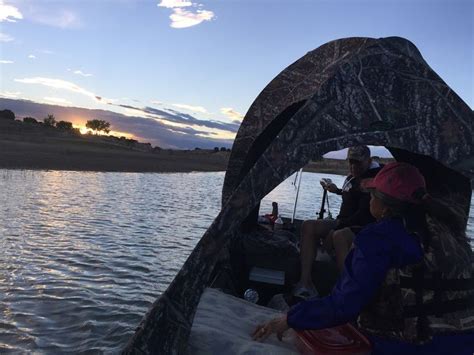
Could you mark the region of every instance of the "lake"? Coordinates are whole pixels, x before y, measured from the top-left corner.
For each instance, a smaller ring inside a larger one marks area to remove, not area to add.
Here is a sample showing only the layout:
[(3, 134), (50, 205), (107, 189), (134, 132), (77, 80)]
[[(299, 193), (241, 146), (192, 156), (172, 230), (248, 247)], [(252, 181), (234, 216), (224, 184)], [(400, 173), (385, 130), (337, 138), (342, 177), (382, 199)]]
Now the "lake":
[[(121, 350), (154, 300), (164, 291), (219, 211), (224, 173), (178, 173), (162, 174), (0, 170), (0, 320), (0, 352), (73, 352), (114, 353)], [(314, 217), (320, 206), (322, 191), (318, 181), (323, 177), (329, 177), (340, 186), (344, 178), (338, 175), (303, 173), (296, 217), (305, 219)], [(278, 201), (282, 216), (291, 217), (296, 191), (294, 175), (283, 183), (262, 201), (261, 214), (271, 213), (271, 201)], [(330, 195), (330, 209), (335, 217), (340, 204), (339, 196)], [(469, 235), (474, 235), (474, 216), (471, 208)]]

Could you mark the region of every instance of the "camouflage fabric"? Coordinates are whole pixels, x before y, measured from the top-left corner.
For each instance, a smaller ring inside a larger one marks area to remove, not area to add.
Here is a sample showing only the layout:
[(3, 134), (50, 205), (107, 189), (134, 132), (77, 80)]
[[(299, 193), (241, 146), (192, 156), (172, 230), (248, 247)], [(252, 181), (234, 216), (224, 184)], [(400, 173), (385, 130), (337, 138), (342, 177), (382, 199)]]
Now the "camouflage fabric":
[[(220, 252), (229, 240), (239, 237), (241, 224), (265, 196), (294, 172), (327, 152), (361, 144), (381, 145), (396, 150), (401, 157), (405, 151), (438, 161), (443, 169), (450, 168), (467, 175), (474, 165), (472, 131), (472, 111), (426, 63), (417, 49), (411, 42), (401, 38), (392, 37), (382, 39), (352, 38), (333, 41), (311, 52), (279, 74), (259, 96), (248, 112), (235, 141), (224, 184), (222, 210), (197, 245), (182, 268), (164, 294), (154, 303), (125, 349), (123, 353), (184, 353), (194, 313), (202, 292), (209, 282)], [(471, 197), (470, 180), (460, 175), (464, 195)], [(467, 204), (464, 211), (470, 211)]]
[[(428, 226), (432, 239), (429, 247), (424, 247), (424, 261), (419, 265), (412, 265), (402, 269), (391, 269), (375, 298), (361, 313), (358, 319), (359, 327), (368, 333), (410, 342), (420, 343), (429, 341), (433, 334), (447, 332), (460, 332), (474, 329), (474, 305), (459, 311), (445, 313), (439, 316), (428, 315), (425, 320), (414, 317), (403, 317), (404, 306), (416, 306), (416, 294), (413, 288), (403, 288), (400, 283), (400, 276), (414, 278), (415, 268), (424, 268), (424, 279), (433, 279), (435, 271), (440, 273), (440, 280), (468, 279), (474, 277), (474, 273), (472, 265), (473, 253), (464, 235), (457, 235), (446, 225), (428, 216)], [(474, 298), (474, 290), (466, 290), (464, 291), (441, 291), (441, 298), (439, 302), (470, 298)], [(434, 302), (436, 297), (434, 291), (425, 289), (422, 296), (424, 304)], [(418, 322), (424, 322), (422, 334), (419, 334)]]

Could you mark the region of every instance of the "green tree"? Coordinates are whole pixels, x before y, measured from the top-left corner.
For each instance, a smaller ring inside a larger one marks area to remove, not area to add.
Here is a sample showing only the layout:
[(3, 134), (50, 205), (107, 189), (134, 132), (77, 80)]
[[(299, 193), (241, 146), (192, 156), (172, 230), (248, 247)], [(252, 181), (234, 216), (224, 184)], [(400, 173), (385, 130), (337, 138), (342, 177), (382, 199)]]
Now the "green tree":
[(109, 133), (110, 131), (110, 123), (104, 120), (100, 120), (94, 119), (95, 120), (91, 120), (87, 121), (86, 126), (86, 128), (88, 128), (96, 132), (96, 134), (102, 131), (106, 132), (104, 133)]
[(56, 128), (64, 130), (71, 131), (73, 128), (73, 126), (71, 122), (65, 121), (60, 121), (56, 124)]
[(55, 119), (54, 115), (50, 114), (45, 118), (43, 120), (44, 126), (55, 127), (56, 123), (56, 119)]
[(16, 120), (15, 119), (15, 115), (13, 111), (6, 109), (1, 111), (0, 112), (0, 119)]

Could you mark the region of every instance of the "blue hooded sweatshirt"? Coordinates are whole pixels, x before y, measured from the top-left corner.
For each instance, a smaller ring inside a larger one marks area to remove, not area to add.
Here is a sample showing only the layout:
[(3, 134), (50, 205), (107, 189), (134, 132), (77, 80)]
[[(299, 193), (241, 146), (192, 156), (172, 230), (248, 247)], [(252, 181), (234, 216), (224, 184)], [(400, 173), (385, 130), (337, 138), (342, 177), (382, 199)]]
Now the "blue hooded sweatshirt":
[[(287, 322), (290, 327), (298, 330), (309, 329), (321, 329), (343, 324), (356, 320), (362, 308), (370, 302), (384, 281), (388, 270), (392, 268), (402, 268), (408, 265), (420, 262), (423, 257), (423, 252), (420, 244), (414, 235), (408, 233), (401, 220), (393, 219), (387, 219), (368, 225), (355, 237), (354, 246), (346, 258), (344, 270), (330, 295), (322, 298), (314, 298), (301, 302), (290, 309), (287, 314)], [(410, 353), (443, 354), (474, 354), (474, 334), (460, 334), (449, 336), (435, 336), (432, 342), (423, 346), (374, 337), (370, 337), (373, 346), (374, 354)]]

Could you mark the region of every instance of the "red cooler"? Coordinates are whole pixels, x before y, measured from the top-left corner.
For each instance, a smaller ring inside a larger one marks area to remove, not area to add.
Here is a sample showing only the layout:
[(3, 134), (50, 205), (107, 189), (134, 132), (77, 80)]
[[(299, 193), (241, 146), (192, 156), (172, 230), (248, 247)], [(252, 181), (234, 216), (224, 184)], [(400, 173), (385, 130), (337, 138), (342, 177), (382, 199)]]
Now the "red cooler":
[(371, 345), (368, 339), (349, 323), (344, 325), (320, 330), (313, 330), (297, 331), (296, 345), (301, 354), (308, 355), (318, 354), (339, 355), (363, 355), (371, 353)]

